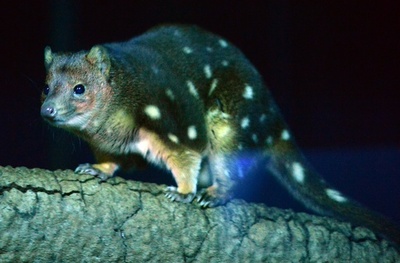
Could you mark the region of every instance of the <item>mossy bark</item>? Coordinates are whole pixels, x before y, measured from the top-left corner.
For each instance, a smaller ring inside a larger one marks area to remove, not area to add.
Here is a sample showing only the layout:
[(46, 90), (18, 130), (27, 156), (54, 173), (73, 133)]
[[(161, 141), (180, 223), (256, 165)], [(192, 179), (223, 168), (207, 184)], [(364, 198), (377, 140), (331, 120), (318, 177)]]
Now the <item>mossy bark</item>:
[(337, 221), (333, 219), (266, 207), (260, 204), (252, 204), (239, 200), (234, 200), (223, 206), (210, 209), (203, 209), (191, 204), (173, 203), (166, 199), (163, 192), (164, 186), (126, 180), (116, 177), (101, 184), (97, 178), (84, 175), (79, 176), (70, 171), (49, 171), (38, 169), (0, 167), (0, 262), (213, 262), (400, 262), (400, 256), (397, 250), (384, 240), (378, 239), (370, 230), (360, 227), (353, 228), (350, 224)]

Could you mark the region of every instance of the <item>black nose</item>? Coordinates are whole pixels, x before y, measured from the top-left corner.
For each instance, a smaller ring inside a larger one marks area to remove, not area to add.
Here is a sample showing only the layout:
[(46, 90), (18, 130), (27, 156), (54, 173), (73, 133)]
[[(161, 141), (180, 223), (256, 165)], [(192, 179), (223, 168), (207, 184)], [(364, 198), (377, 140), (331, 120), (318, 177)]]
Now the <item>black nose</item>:
[(57, 111), (54, 106), (50, 105), (42, 105), (41, 112), (41, 116), (46, 119), (51, 120), (52, 120), (56, 117), (57, 113)]

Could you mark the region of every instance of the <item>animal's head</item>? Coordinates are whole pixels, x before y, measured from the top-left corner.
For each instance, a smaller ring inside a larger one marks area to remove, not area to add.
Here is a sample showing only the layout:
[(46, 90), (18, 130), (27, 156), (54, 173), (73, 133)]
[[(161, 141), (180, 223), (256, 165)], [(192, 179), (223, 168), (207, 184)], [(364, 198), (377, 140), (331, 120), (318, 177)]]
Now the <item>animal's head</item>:
[(53, 53), (49, 47), (45, 47), (44, 57), (46, 70), (47, 74), (46, 79), (46, 84), (42, 93), (42, 98), (41, 115), (47, 121), (53, 125), (70, 130), (81, 130), (101, 107), (105, 105), (105, 101), (111, 96), (111, 88), (108, 82), (111, 64), (109, 56), (106, 49), (101, 46), (95, 46), (88, 52), (83, 51), (76, 53)]

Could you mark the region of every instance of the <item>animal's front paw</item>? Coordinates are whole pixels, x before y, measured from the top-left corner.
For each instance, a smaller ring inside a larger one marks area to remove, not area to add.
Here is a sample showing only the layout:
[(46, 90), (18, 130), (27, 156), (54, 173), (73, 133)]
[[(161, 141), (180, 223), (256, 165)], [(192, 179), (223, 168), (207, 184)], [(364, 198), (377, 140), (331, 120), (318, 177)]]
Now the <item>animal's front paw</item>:
[(176, 187), (170, 186), (166, 188), (166, 191), (165, 196), (169, 199), (173, 201), (175, 201), (185, 203), (190, 203), (194, 200), (195, 196), (195, 194), (194, 193), (184, 194), (179, 193)]
[(98, 177), (101, 181), (105, 181), (113, 176), (103, 172), (99, 169), (95, 168), (92, 164), (87, 163), (79, 165), (75, 170), (75, 173), (80, 174), (87, 174)]

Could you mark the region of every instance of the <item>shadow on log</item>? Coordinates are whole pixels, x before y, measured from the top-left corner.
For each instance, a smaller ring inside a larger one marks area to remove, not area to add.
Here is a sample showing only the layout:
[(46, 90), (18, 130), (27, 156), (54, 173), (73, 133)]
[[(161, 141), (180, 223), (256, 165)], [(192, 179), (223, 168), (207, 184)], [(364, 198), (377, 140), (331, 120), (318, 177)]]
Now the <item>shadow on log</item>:
[(353, 228), (350, 224), (337, 221), (333, 219), (267, 207), (260, 204), (252, 204), (239, 200), (234, 200), (225, 206), (209, 209), (202, 209), (194, 205), (173, 203), (166, 199), (163, 192), (164, 186), (125, 180), (117, 177), (103, 183), (91, 176), (79, 176), (70, 171), (49, 171), (38, 169), (0, 167), (0, 262), (259, 262), (400, 262), (400, 256), (394, 247), (384, 240), (378, 239), (370, 230), (360, 227)]

